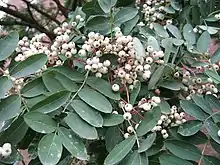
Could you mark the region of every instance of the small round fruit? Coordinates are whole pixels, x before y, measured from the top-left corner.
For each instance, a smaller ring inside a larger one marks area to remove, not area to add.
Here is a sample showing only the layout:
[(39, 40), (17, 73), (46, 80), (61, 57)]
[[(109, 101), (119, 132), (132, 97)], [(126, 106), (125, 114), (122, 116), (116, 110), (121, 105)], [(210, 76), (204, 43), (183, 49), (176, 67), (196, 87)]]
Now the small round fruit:
[(164, 139), (167, 139), (169, 135), (167, 133), (162, 135)]
[(4, 149), (9, 149), (10, 148), (11, 150), (11, 144), (9, 143), (5, 143), (3, 146)]
[(125, 133), (124, 136), (125, 140), (126, 139), (131, 135), (129, 133)]
[(219, 138), (220, 136), (220, 129), (217, 134), (218, 134)]
[(124, 113), (123, 117), (125, 120), (129, 120), (133, 117), (132, 116), (129, 112), (125, 112), (127, 113)]
[(126, 104), (124, 108), (125, 108), (126, 111), (130, 112), (133, 108), (134, 107), (130, 104)]
[(118, 92), (120, 88), (118, 84), (114, 84), (112, 85), (112, 89), (114, 92)]
[(127, 129), (128, 132), (131, 133), (135, 130), (134, 129), (132, 126), (128, 126)]

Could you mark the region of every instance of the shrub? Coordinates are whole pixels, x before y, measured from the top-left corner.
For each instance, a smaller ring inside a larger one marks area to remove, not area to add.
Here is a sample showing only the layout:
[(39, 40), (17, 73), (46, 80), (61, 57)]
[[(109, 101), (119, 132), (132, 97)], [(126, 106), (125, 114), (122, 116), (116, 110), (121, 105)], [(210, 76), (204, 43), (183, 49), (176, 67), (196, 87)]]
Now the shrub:
[[(1, 155), (0, 162), (4, 164), (10, 164), (23, 159), (19, 151), (27, 148), (31, 160), (30, 164), (42, 164), (47, 165), (60, 164), (89, 164), (112, 165), (116, 164), (135, 165), (159, 164), (166, 165), (219, 164), (220, 160), (213, 155), (206, 155), (207, 146), (211, 145), (219, 154), (220, 143), (219, 116), (220, 103), (219, 98), (219, 85), (220, 81), (219, 70), (220, 51), (218, 48), (212, 56), (208, 51), (211, 37), (217, 37), (220, 29), (214, 26), (218, 25), (219, 15), (214, 9), (208, 8), (204, 0), (199, 3), (194, 1), (181, 3), (175, 0), (167, 1), (137, 1), (135, 4), (129, 1), (105, 0), (94, 0), (85, 4), (69, 14), (69, 18), (53, 31), (56, 36), (55, 40), (51, 40), (44, 34), (37, 34), (32, 38), (24, 37), (19, 40), (18, 32), (13, 32), (0, 40), (1, 75), (0, 80), (0, 120), (3, 124), (0, 131), (0, 151)], [(198, 147), (202, 144), (202, 150)]]

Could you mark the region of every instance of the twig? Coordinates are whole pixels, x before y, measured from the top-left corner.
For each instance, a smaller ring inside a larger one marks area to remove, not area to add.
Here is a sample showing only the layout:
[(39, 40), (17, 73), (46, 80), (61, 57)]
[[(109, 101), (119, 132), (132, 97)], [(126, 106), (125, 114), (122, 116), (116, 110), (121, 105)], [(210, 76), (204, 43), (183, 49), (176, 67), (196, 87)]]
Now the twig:
[[(31, 28), (34, 28), (41, 32), (46, 34), (52, 41), (56, 36), (54, 33), (48, 30), (43, 26), (38, 24), (38, 25), (29, 17), (26, 16), (26, 15), (19, 12), (6, 7), (0, 6), (0, 11), (2, 11), (10, 15), (15, 17), (14, 21), (13, 22), (14, 24), (12, 25), (16, 25), (15, 23), (21, 23), (17, 25), (24, 25), (23, 26), (25, 25)], [(17, 18), (18, 18), (22, 20), (23, 21), (19, 21), (15, 20)], [(13, 24), (8, 24), (11, 25)]]
[(208, 147), (208, 142), (207, 142), (204, 147), (202, 151), (202, 154), (198, 163), (198, 165), (201, 165), (203, 156), (204, 156), (204, 152), (205, 152), (207, 145)]
[(68, 9), (67, 9), (61, 4), (59, 0), (53, 0), (56, 4), (59, 9), (66, 18), (68, 18)]
[(28, 1), (26, 0), (21, 0), (26, 3), (26, 5), (32, 8), (38, 12), (39, 13), (51, 20), (58, 24), (58, 25), (62, 24), (56, 19), (56, 16), (55, 18), (50, 15), (42, 10), (39, 9), (36, 5), (32, 4)]
[(88, 71), (85, 76), (85, 78), (82, 84), (75, 94), (74, 94), (68, 103), (67, 103), (62, 112), (66, 112), (65, 111), (67, 108), (78, 94), (82, 89), (84, 86), (87, 80), (89, 73), (89, 71)]
[[(133, 131), (136, 139), (138, 148), (140, 147), (140, 143), (136, 132), (135, 129)], [(130, 120), (128, 120), (126, 121), (130, 124), (129, 125), (133, 127)], [(126, 112), (122, 106), (122, 109), (125, 114)]]
[(125, 83), (123, 83), (126, 93), (127, 98), (127, 102), (130, 103), (129, 92), (127, 87)]

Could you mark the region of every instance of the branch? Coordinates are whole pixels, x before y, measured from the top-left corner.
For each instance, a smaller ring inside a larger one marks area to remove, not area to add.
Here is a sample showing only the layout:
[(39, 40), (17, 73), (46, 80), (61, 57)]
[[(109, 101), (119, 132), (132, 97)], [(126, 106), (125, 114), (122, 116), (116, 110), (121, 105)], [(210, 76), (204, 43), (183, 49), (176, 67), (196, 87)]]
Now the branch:
[(68, 18), (68, 9), (67, 9), (61, 4), (59, 0), (53, 0), (56, 4), (59, 9), (66, 18)]
[(2, 11), (17, 18), (19, 18), (24, 21), (29, 22), (33, 22), (30, 18), (23, 14), (19, 12), (6, 7), (0, 6), (0, 11)]
[(26, 3), (27, 7), (29, 6), (30, 7), (34, 9), (39, 13), (51, 20), (58, 24), (59, 26), (61, 24), (58, 20), (45, 12), (39, 9), (36, 5), (32, 4), (26, 0), (21, 0)]
[[(56, 35), (52, 32), (48, 30), (43, 26), (39, 24), (36, 24), (36, 22), (30, 18), (23, 14), (17, 11), (12, 10), (12, 9), (1, 6), (0, 7), (0, 11), (2, 11), (10, 15), (16, 17), (14, 18), (18, 18), (22, 20), (23, 21), (18, 21), (14, 20), (13, 22), (8, 23), (8, 25), (17, 25), (14, 23), (18, 23), (18, 25), (23, 25), (24, 27), (24, 25), (29, 27), (34, 28), (41, 32), (46, 34), (51, 40), (55, 39)], [(2, 22), (3, 24), (5, 23), (3, 22)]]

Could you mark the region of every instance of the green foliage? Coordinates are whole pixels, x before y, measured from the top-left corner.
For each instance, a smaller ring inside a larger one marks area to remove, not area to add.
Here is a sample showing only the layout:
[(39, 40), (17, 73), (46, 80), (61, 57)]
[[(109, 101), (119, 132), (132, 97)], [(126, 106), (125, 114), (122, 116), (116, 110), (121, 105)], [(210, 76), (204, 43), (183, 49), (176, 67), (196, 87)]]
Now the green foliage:
[[(208, 50), (211, 40), (219, 34), (217, 14), (217, 4), (211, 1), (181, 1), (173, 0), (165, 3), (161, 1), (152, 9), (154, 14), (146, 12), (146, 6), (132, 0), (127, 1), (119, 0), (93, 0), (77, 7), (77, 1), (68, 0), (65, 5), (69, 9), (73, 9), (63, 24), (58, 28), (57, 37), (49, 43), (44, 44), (38, 40), (29, 42), (32, 46), (36, 44), (38, 48), (32, 52), (20, 50), (21, 46), (18, 42), (18, 32), (13, 32), (0, 40), (0, 76), (0, 146), (7, 142), (12, 144), (12, 154), (5, 158), (0, 157), (0, 164), (12, 164), (18, 160), (23, 159), (19, 153), (19, 149), (27, 149), (31, 159), (30, 164), (57, 165), (85, 163), (95, 165), (192, 165), (197, 163), (207, 165), (219, 165), (218, 155), (205, 155), (206, 148), (209, 144), (220, 155), (220, 113), (219, 87), (220, 79), (219, 73), (220, 49), (216, 50), (212, 57)], [(25, 59), (17, 60), (20, 53)], [(194, 117), (189, 121), (185, 116)], [(201, 150), (200, 145), (205, 146)], [(207, 133), (203, 133), (204, 128)]]

